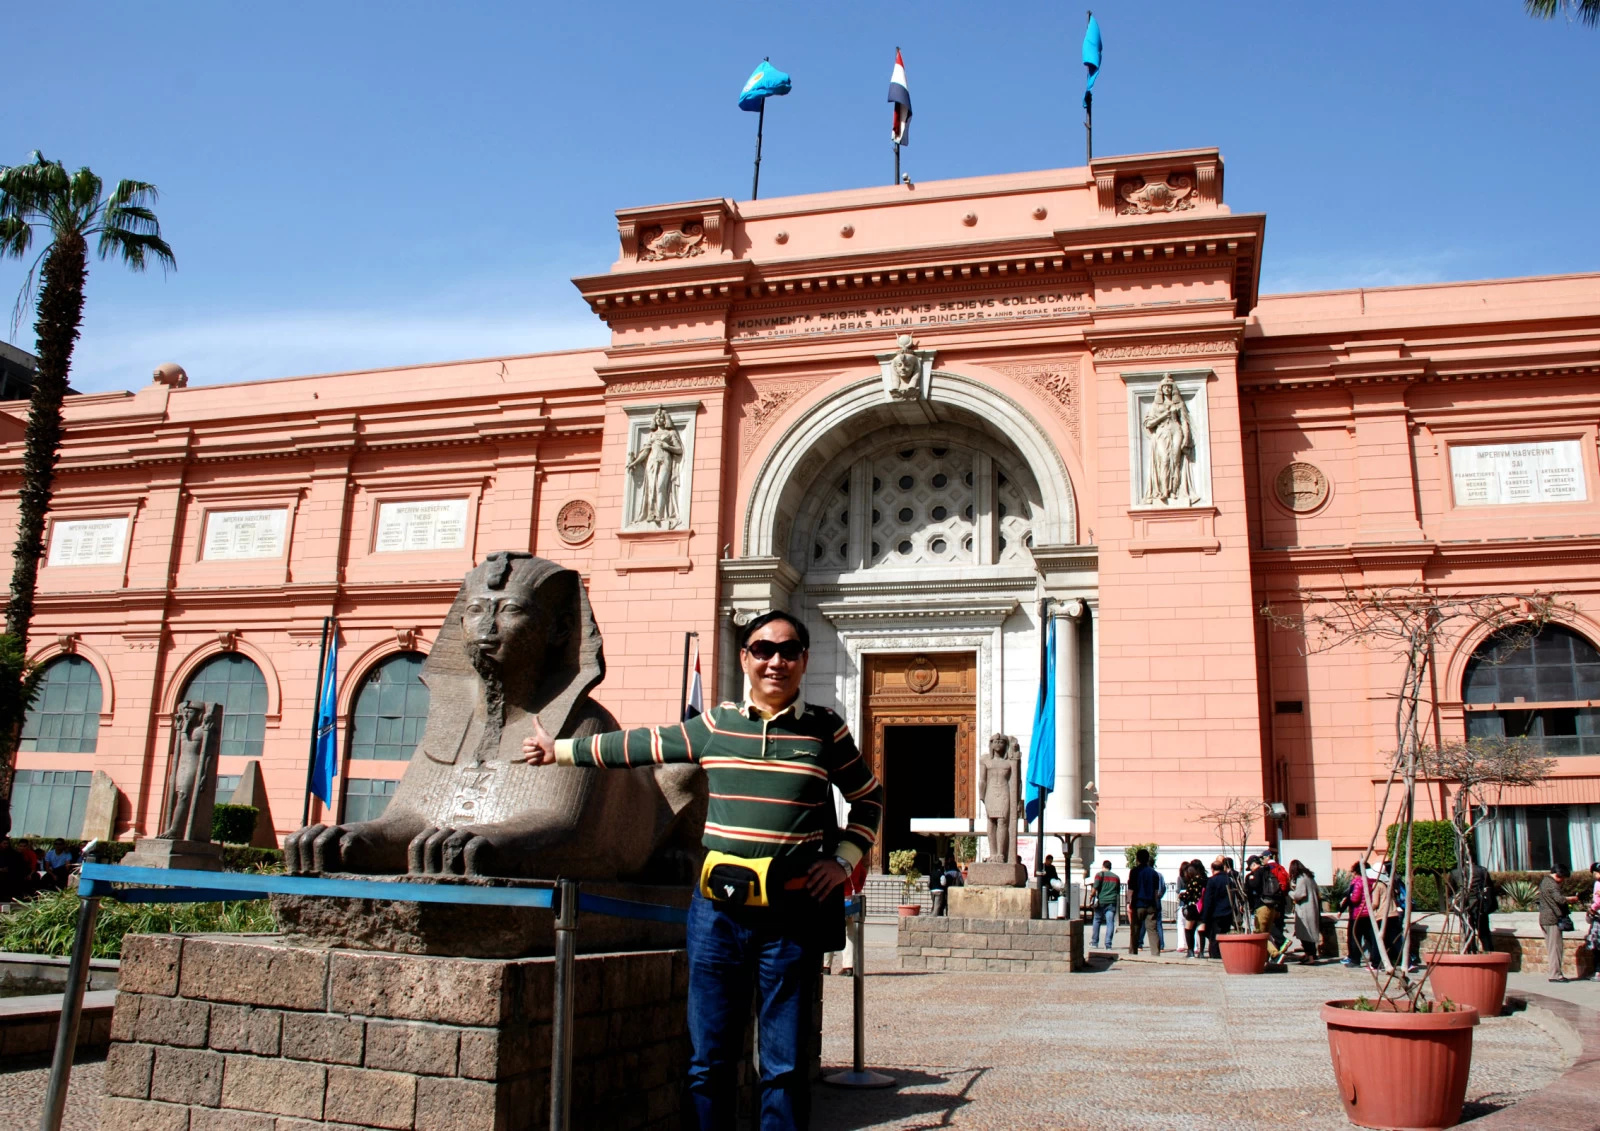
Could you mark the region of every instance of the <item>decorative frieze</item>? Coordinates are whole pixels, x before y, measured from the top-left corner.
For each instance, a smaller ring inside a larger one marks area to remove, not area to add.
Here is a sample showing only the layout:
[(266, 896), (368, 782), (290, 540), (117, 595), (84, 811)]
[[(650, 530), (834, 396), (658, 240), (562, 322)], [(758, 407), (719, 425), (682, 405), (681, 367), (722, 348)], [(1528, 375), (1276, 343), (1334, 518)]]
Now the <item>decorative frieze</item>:
[(1079, 437), (1080, 415), (1080, 362), (1075, 359), (1064, 359), (1057, 362), (1023, 365), (995, 365), (995, 369), (1004, 374), (1029, 384), (1045, 396), (1052, 408), (1067, 426), (1074, 439)]
[(813, 380), (762, 382), (755, 385), (756, 398), (744, 406), (740, 463), (747, 461), (772, 424), (793, 401), (820, 382)]
[(1119, 183), (1117, 189), (1116, 213), (1120, 215), (1141, 215), (1186, 211), (1194, 208), (1194, 178), (1186, 173), (1172, 173), (1163, 178), (1132, 177)]
[(1118, 345), (1090, 345), (1097, 360), (1123, 360), (1144, 358), (1203, 356), (1224, 354), (1229, 355), (1237, 353), (1237, 342), (1232, 337), (1171, 341), (1142, 342)]

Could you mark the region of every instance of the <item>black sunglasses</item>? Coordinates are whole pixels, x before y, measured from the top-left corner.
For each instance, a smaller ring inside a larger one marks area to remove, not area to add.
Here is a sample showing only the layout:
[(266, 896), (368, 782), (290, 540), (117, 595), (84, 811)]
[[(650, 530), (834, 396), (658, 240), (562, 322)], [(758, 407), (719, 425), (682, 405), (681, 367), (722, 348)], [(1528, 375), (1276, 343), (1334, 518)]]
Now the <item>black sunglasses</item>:
[(775, 656), (781, 656), (786, 662), (797, 663), (807, 650), (798, 640), (775, 642), (768, 640), (758, 640), (746, 645), (746, 651), (756, 659), (762, 661), (769, 661)]

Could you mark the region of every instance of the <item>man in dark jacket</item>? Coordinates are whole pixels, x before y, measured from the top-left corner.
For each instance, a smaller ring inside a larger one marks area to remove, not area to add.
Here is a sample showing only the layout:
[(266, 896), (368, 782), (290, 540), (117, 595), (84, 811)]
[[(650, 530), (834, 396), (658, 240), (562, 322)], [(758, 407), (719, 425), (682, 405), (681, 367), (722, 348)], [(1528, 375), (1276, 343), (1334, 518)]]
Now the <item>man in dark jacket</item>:
[(1211, 876), (1206, 885), (1203, 897), (1205, 930), (1210, 940), (1210, 957), (1218, 960), (1221, 956), (1217, 942), (1218, 938), (1233, 931), (1233, 913), (1230, 893), (1231, 881), (1224, 869), (1223, 863), (1220, 858), (1211, 863)]
[(1161, 876), (1153, 866), (1148, 849), (1141, 848), (1136, 851), (1136, 862), (1128, 880), (1131, 933), (1129, 954), (1137, 954), (1146, 935), (1147, 925), (1150, 931), (1152, 953), (1159, 957), (1161, 946), (1159, 931), (1160, 897), (1164, 887)]
[(1568, 878), (1568, 869), (1558, 864), (1541, 880), (1538, 891), (1539, 923), (1545, 933), (1548, 962), (1549, 982), (1568, 982), (1563, 970), (1564, 924), (1567, 920), (1570, 905), (1578, 901), (1578, 897), (1563, 895), (1560, 885)]

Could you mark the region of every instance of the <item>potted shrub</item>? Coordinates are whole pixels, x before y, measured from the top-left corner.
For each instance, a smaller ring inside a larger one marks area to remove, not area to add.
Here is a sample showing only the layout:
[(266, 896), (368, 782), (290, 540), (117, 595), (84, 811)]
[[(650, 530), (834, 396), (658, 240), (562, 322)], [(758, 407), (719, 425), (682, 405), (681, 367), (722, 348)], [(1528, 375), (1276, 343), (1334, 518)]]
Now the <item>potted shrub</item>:
[[(1262, 613), (1278, 627), (1302, 631), (1310, 653), (1355, 644), (1389, 655), (1401, 677), (1396, 696), (1395, 735), (1397, 740), (1372, 837), (1359, 863), (1365, 872), (1389, 812), (1401, 817), (1391, 833), (1391, 873), (1414, 892), (1419, 858), (1416, 812), (1417, 777), (1458, 780), (1453, 832), (1463, 894), (1474, 888), (1469, 839), (1473, 781), (1475, 771), (1421, 742), (1424, 690), (1432, 685), (1431, 663), (1467, 632), (1486, 631), (1496, 639), (1502, 655), (1530, 643), (1556, 610), (1548, 596), (1507, 593), (1453, 595), (1422, 587), (1356, 589), (1346, 585), (1341, 593), (1301, 591), (1292, 616), (1264, 607)], [(1458, 1124), (1471, 1061), (1472, 1035), (1479, 1011), (1437, 993), (1433, 1002), (1422, 996), (1431, 972), (1437, 968), (1438, 948), (1415, 980), (1404, 967), (1415, 901), (1409, 898), (1401, 914), (1401, 962), (1397, 965), (1380, 944), (1375, 1000), (1330, 1001), (1322, 1009), (1341, 1098), (1351, 1123), (1374, 1128), (1444, 1128)], [(1477, 934), (1460, 897), (1449, 904), (1463, 951)], [(1384, 900), (1384, 921), (1371, 924), (1380, 940), (1395, 910), (1395, 899)], [(1456, 743), (1450, 749), (1484, 758), (1488, 746)]]
[(923, 877), (916, 867), (916, 852), (908, 849), (892, 851), (889, 855), (889, 869), (892, 874), (900, 876), (902, 881), (902, 901), (898, 906), (898, 914), (903, 917), (920, 916), (920, 903), (916, 902), (916, 885)]
[(1211, 941), (1220, 953), (1225, 972), (1229, 974), (1260, 974), (1265, 970), (1269, 955), (1270, 934), (1254, 931), (1255, 923), (1243, 885), (1244, 868), (1251, 831), (1262, 807), (1259, 801), (1230, 797), (1221, 808), (1203, 809), (1197, 819), (1213, 827), (1224, 856), (1232, 857), (1236, 865), (1228, 886), (1233, 933), (1218, 936)]

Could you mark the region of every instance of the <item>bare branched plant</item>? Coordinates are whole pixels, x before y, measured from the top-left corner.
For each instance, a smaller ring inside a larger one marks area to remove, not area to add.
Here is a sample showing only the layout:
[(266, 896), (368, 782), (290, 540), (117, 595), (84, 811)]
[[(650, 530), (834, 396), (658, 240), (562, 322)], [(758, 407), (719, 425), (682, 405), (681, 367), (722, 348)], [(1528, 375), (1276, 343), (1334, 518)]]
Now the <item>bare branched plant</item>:
[[(1425, 689), (1430, 685), (1433, 665), (1442, 646), (1471, 632), (1485, 632), (1496, 640), (1495, 656), (1500, 660), (1530, 643), (1559, 610), (1554, 598), (1542, 593), (1447, 594), (1420, 586), (1358, 588), (1346, 582), (1338, 592), (1302, 590), (1288, 608), (1265, 604), (1260, 612), (1273, 626), (1301, 634), (1306, 656), (1355, 645), (1395, 657), (1401, 664), (1400, 685), (1395, 696), (1395, 746), (1377, 822), (1359, 866), (1365, 874), (1383, 829), (1395, 784), (1402, 785), (1400, 821), (1404, 834), (1405, 856), (1403, 874), (1407, 892), (1413, 891), (1412, 829), (1415, 819), (1416, 780), (1425, 771), (1421, 725)], [(1382, 944), (1377, 947), (1384, 972), (1378, 991), (1380, 997), (1408, 997), (1415, 1006), (1427, 977), (1409, 984), (1405, 972), (1396, 970)], [(1402, 956), (1409, 953), (1414, 899), (1407, 898), (1402, 920)], [(1381, 941), (1396, 901), (1387, 899), (1383, 924), (1372, 924)]]
[(1228, 876), (1228, 887), (1234, 931), (1242, 931), (1253, 928), (1246, 894), (1243, 885), (1243, 869), (1251, 833), (1263, 807), (1262, 801), (1230, 796), (1220, 807), (1190, 806), (1197, 811), (1194, 820), (1212, 827), (1224, 855), (1234, 859), (1235, 868)]

